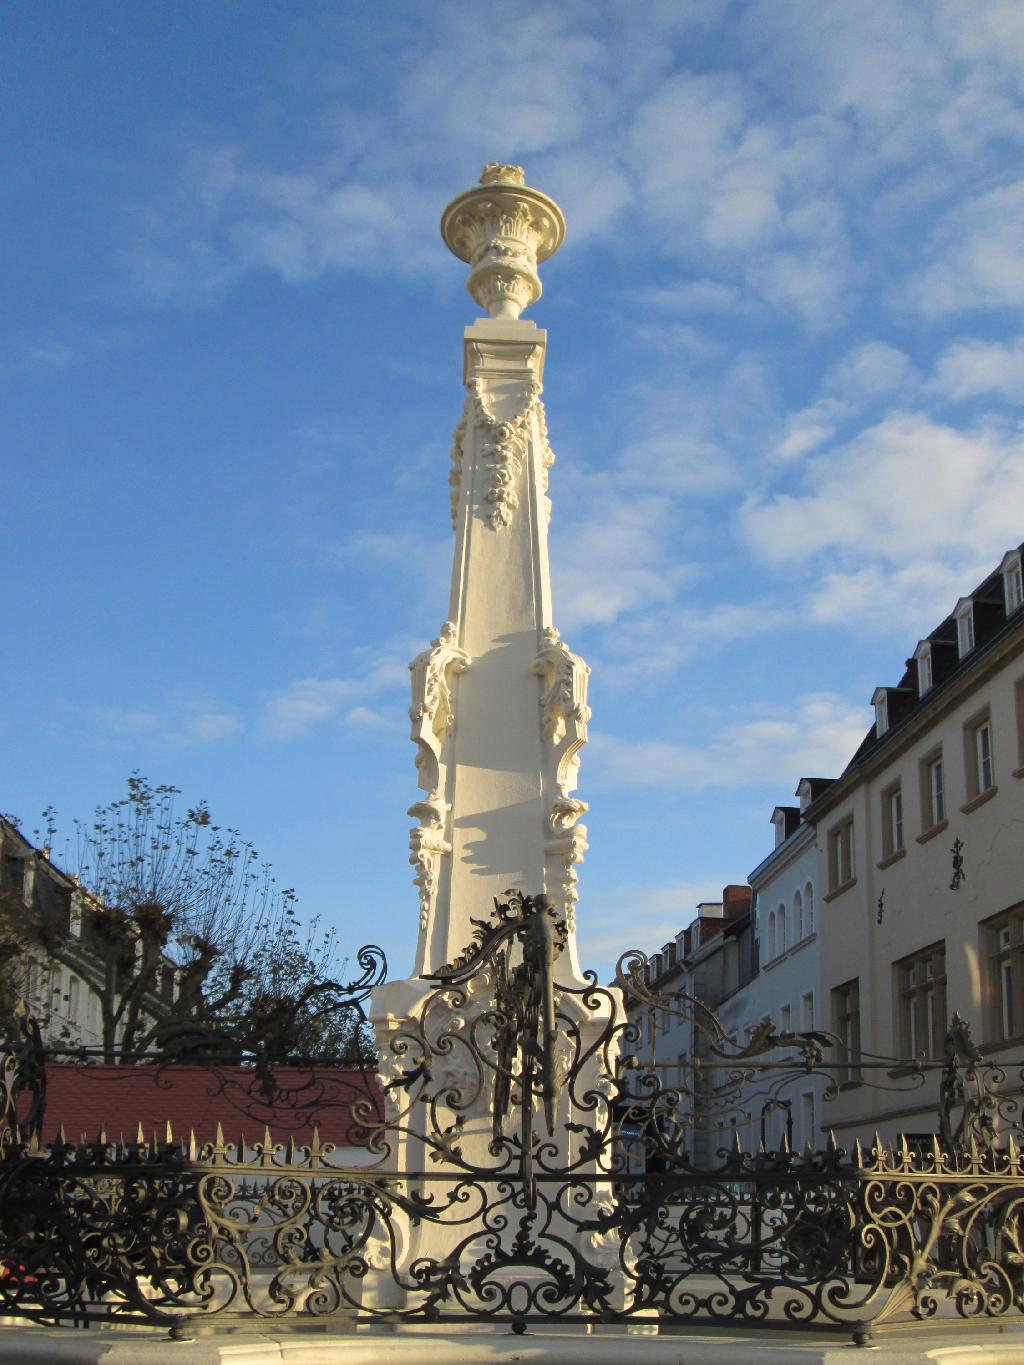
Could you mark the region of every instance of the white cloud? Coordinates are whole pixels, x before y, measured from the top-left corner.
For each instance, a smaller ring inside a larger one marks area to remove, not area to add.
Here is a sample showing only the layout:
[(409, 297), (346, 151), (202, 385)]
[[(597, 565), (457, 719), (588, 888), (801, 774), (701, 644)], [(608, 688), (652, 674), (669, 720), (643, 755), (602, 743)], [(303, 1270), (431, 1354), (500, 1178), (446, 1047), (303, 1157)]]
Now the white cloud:
[(608, 624), (627, 612), (671, 601), (688, 570), (666, 550), (665, 539), (671, 524), (671, 506), (666, 498), (650, 495), (625, 498), (613, 493), (591, 498), (588, 513), (559, 528), (552, 545), (554, 590), (559, 623), (569, 630), (596, 623)]
[(827, 373), (823, 387), (830, 392), (856, 403), (898, 390), (905, 391), (918, 383), (919, 379), (915, 368), (908, 354), (881, 340), (872, 340), (854, 348)]
[(924, 634), (947, 614), (968, 586), (980, 580), (992, 567), (991, 562), (958, 559), (952, 564), (926, 558), (900, 567), (871, 564), (847, 570), (836, 570), (825, 573), (809, 592), (806, 604), (807, 615), (812, 622), (886, 633), (897, 630)]
[(261, 729), (270, 739), (285, 740), (295, 738), (326, 722), (342, 720), (346, 723), (361, 726), (377, 724), (377, 715), (366, 703), (380, 692), (408, 686), (408, 664), (387, 656), (358, 676), (307, 677), (298, 679), (268, 697), (262, 709)]
[(1005, 343), (969, 339), (957, 342), (948, 347), (938, 361), (931, 386), (937, 393), (955, 400), (967, 399), (983, 394), (996, 394), (1018, 403), (1024, 393), (1024, 337)]
[(930, 557), (948, 560), (990, 556), (1019, 539), (1020, 509), (1024, 504), (1024, 438), (1017, 432), (991, 425), (963, 431), (935, 422), (923, 414), (896, 412), (859, 434), (850, 442), (806, 464), (804, 491), (748, 500), (741, 512), (741, 525), (755, 552), (770, 562), (803, 561), (822, 551), (847, 553), (855, 562), (870, 559), (899, 564)]
[(602, 680), (611, 687), (663, 686), (664, 675), (678, 669), (694, 659), (708, 660), (713, 649), (777, 629), (791, 621), (792, 611), (769, 601), (723, 602), (707, 606), (693, 605), (705, 595), (695, 586), (688, 594), (688, 602), (650, 607), (617, 624), (615, 630), (602, 639), (600, 670)]
[(822, 398), (812, 405), (792, 414), (787, 420), (782, 438), (774, 449), (775, 458), (783, 462), (790, 462), (801, 458), (831, 439), (840, 423), (850, 412), (849, 405), (830, 398)]
[(781, 775), (795, 783), (803, 774), (837, 775), (845, 766), (868, 726), (864, 708), (852, 706), (841, 697), (828, 693), (806, 693), (785, 707), (760, 706), (752, 716), (749, 707), (730, 724), (723, 724), (704, 746), (687, 745), (658, 741), (631, 743), (600, 735), (591, 742), (589, 776), (590, 785), (634, 787), (666, 786), (695, 791), (711, 788), (732, 788), (760, 782), (778, 782)]
[[(596, 960), (607, 960), (612, 968), (620, 955), (635, 947), (649, 953), (659, 949), (695, 919), (697, 903), (720, 901), (724, 886), (741, 880), (734, 871), (731, 875), (709, 875), (701, 879), (688, 879), (655, 886), (631, 883), (596, 889), (589, 894), (584, 880), (578, 917), (581, 956), (586, 964)], [(628, 925), (624, 925), (624, 909), (628, 910)]]
[(196, 716), (187, 722), (187, 730), (190, 736), (201, 742), (212, 742), (229, 736), (237, 732), (242, 727), (238, 716), (225, 712), (206, 712)]
[(781, 439), (774, 450), (775, 458), (784, 463), (795, 461), (830, 441), (840, 427), (876, 398), (896, 390), (906, 399), (919, 383), (917, 371), (907, 354), (884, 341), (875, 340), (856, 346), (826, 372), (821, 385), (821, 396), (812, 404), (789, 416)]
[(80, 362), (83, 357), (83, 351), (65, 342), (55, 338), (46, 338), (25, 346), (25, 356), (33, 366), (43, 369), (66, 369)]
[(1024, 304), (1024, 243), (1020, 228), (1024, 212), (1024, 179), (967, 200), (950, 210), (940, 225), (929, 253), (932, 259), (910, 282), (910, 291), (927, 317), (939, 317), (959, 310), (1019, 308)]

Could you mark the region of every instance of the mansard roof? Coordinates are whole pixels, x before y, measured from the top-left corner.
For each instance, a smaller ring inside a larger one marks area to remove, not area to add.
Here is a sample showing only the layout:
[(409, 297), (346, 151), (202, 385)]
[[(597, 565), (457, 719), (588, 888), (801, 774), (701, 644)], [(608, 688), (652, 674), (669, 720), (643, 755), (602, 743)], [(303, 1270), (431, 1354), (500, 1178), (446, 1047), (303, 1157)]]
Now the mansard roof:
[[(847, 779), (895, 741), (937, 698), (947, 694), (976, 670), (1010, 637), (1024, 628), (1024, 610), (1020, 605), (1007, 612), (1003, 578), (1007, 564), (1023, 549), (1023, 545), (1004, 554), (999, 565), (980, 582), (971, 593), (959, 599), (953, 610), (919, 643), (914, 655), (905, 660), (902, 674), (894, 683), (876, 688), (874, 696), (884, 691), (887, 700), (888, 726), (879, 734), (877, 722), (868, 731), (830, 793), (816, 793), (812, 805), (805, 813), (813, 821), (820, 812), (816, 807), (827, 808), (849, 785)], [(961, 655), (958, 642), (957, 618), (967, 604), (972, 609), (974, 646)], [(932, 664), (932, 684), (923, 694), (918, 690), (917, 655), (924, 644), (929, 645)]]

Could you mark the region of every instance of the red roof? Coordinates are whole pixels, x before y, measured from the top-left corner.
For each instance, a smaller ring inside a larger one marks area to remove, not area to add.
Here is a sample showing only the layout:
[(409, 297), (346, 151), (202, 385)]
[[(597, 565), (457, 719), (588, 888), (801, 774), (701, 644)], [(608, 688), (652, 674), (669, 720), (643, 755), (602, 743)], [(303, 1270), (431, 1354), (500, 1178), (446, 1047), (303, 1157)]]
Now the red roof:
[(163, 1142), (169, 1120), (175, 1137), (187, 1141), (193, 1129), (199, 1142), (213, 1141), (220, 1122), (226, 1141), (259, 1140), (268, 1126), (275, 1141), (309, 1142), (314, 1124), (319, 1128), (321, 1140), (347, 1146), (364, 1146), (367, 1128), (354, 1122), (350, 1111), (355, 1101), (371, 1101), (376, 1122), (382, 1114), (382, 1093), (376, 1073), (330, 1066), (283, 1066), (272, 1070), (274, 1090), (269, 1096), (255, 1068), (236, 1066), (156, 1066), (50, 1064), (46, 1065), (47, 1087), (43, 1142), (52, 1142), (63, 1125), (66, 1141), (93, 1140), (103, 1130), (109, 1140), (135, 1140), (140, 1122), (147, 1139), (156, 1133)]

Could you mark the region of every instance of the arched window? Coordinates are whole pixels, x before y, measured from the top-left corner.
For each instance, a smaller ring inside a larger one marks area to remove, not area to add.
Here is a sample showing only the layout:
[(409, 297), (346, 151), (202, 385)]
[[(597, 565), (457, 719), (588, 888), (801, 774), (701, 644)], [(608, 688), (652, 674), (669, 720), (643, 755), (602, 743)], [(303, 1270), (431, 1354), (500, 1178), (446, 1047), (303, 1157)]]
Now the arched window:
[(803, 917), (803, 904), (801, 892), (797, 890), (794, 895), (793, 908), (793, 933), (795, 942), (801, 942), (805, 936), (805, 927)]
[(812, 883), (808, 881), (805, 887), (804, 893), (805, 917), (805, 932), (808, 936), (814, 932), (814, 895)]
[(768, 920), (767, 933), (766, 960), (770, 961), (776, 956), (776, 917), (773, 910), (769, 915)]
[(786, 909), (784, 905), (780, 904), (777, 911), (777, 951), (779, 955), (785, 953), (787, 946)]

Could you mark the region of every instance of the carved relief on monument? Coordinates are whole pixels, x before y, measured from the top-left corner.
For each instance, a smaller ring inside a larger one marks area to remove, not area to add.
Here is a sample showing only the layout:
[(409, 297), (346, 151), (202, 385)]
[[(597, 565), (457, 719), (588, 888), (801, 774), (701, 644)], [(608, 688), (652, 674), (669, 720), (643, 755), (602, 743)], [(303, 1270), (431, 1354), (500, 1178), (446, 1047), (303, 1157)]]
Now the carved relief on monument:
[(564, 221), (558, 207), (546, 196), (526, 186), (522, 168), (489, 162), (480, 178), (481, 189), (466, 192), (449, 205), (442, 220), (442, 233), (451, 251), (471, 266), (467, 285), (475, 301), (493, 317), (518, 318), (523, 309), (540, 297), (542, 290), (536, 266), (558, 249), (564, 234)]
[(471, 397), (467, 397), (460, 419), (454, 431), (452, 440), (448, 483), (452, 525), (453, 530), (457, 529), (458, 510), (462, 479), (465, 437), (473, 401)]
[(535, 380), (526, 381), (523, 407), (511, 417), (501, 420), (496, 417), (487, 400), (481, 379), (475, 378), (470, 382), (469, 391), (477, 430), (480, 434), (479, 454), (490, 473), (486, 499), (491, 507), (485, 518), (493, 530), (508, 527), (519, 504), (518, 483), (530, 449), (532, 419), (541, 406), (539, 396), (542, 386)]
[(532, 665), (532, 671), (543, 679), (544, 685), (540, 701), (542, 735), (551, 742), (557, 757), (557, 780), (561, 786), (568, 778), (573, 758), (587, 740), (587, 725), (592, 713), (586, 701), (590, 669), (583, 659), (571, 651), (554, 626), (543, 629), (541, 647)]
[(451, 853), (451, 846), (444, 836), (449, 808), (442, 792), (442, 756), (444, 744), (452, 732), (455, 718), (451, 676), (465, 673), (471, 662), (468, 654), (458, 646), (456, 626), (450, 621), (444, 623), (438, 637), (410, 663), (412, 700), (409, 710), (412, 740), (418, 746), (415, 760), (419, 786), (429, 794), (409, 808), (409, 813), (420, 822), (410, 833), (410, 862), (415, 868), (414, 881), (419, 890), (421, 928), (425, 927), (436, 895), (441, 856)]
[[(545, 843), (545, 882), (546, 890), (564, 915), (569, 933), (574, 933), (576, 926), (576, 905), (579, 899), (577, 866), (581, 863), (588, 847), (586, 826), (576, 824)], [(586, 802), (574, 802), (583, 812), (587, 809)], [(548, 819), (553, 825), (554, 813)]]
[(574, 931), (578, 876), (575, 870), (587, 848), (586, 828), (578, 822), (588, 804), (572, 794), (578, 775), (579, 751), (587, 741), (587, 728), (591, 713), (586, 697), (590, 670), (587, 664), (569, 649), (553, 626), (542, 631), (542, 643), (531, 670), (543, 680), (539, 703), (541, 732), (546, 748), (545, 790), (552, 794), (548, 812), (548, 831), (545, 843), (546, 890), (559, 901), (570, 929)]

